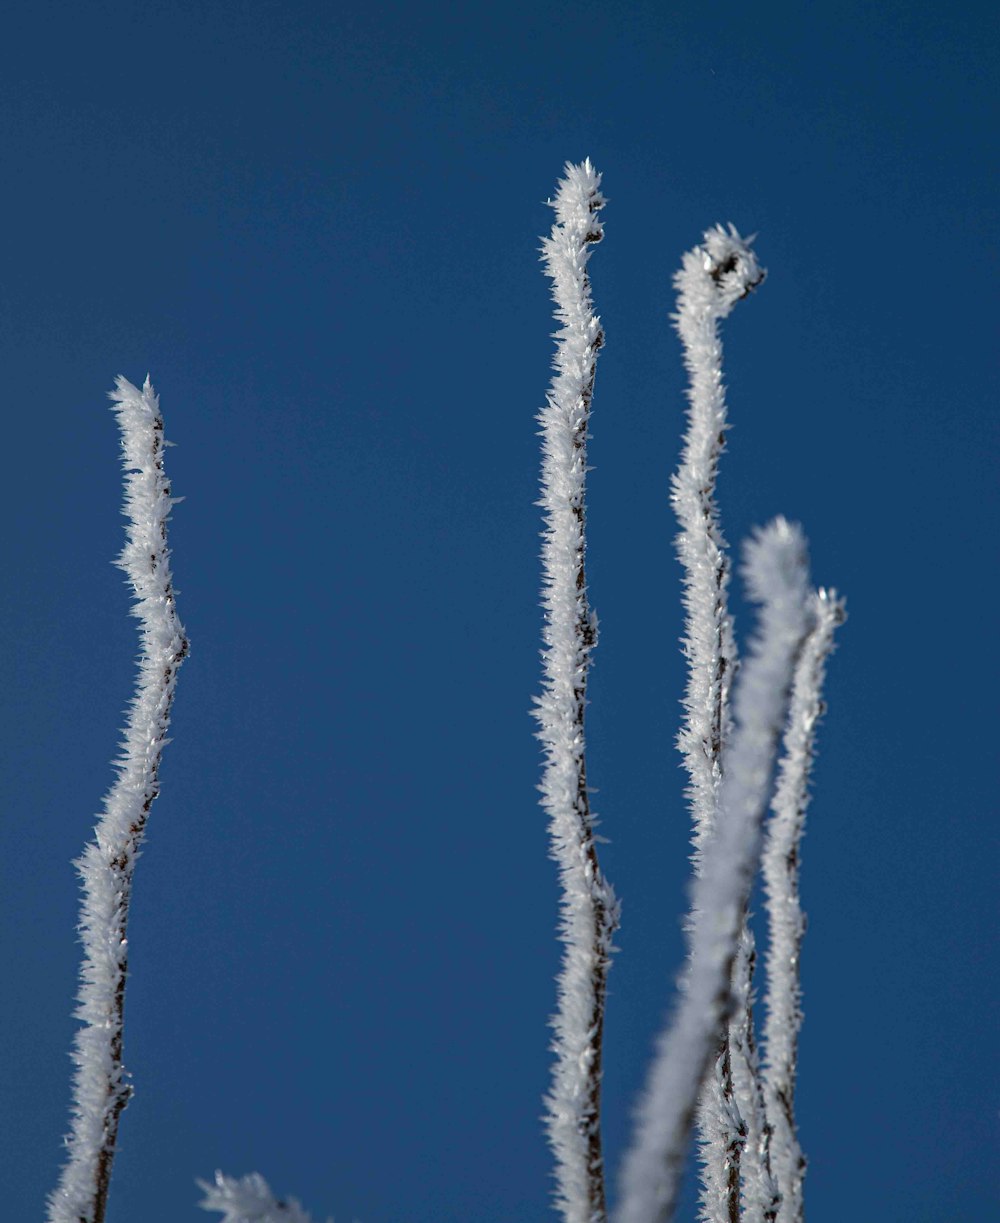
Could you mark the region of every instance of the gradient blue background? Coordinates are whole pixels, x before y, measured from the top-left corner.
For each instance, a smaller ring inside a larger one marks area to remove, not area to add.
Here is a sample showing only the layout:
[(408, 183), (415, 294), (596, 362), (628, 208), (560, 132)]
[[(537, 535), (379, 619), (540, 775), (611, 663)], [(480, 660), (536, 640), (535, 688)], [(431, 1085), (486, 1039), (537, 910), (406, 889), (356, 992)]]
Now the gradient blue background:
[(850, 611), (831, 670), (802, 882), (808, 913), (800, 1108), (810, 1223), (981, 1221), (996, 1201), (996, 397), (996, 24), (989, 4), (624, 4), (32, 3), (7, 6), (0, 62), (0, 387), (4, 406), (2, 960), (0, 1124), (4, 1219), (40, 1220), (67, 1122), (77, 855), (106, 789), (137, 647), (122, 576), (109, 563), (122, 544), (117, 435), (105, 397), (115, 374), (152, 375), (166, 414), (176, 509), (172, 539), (181, 611), (192, 640), (132, 914), (126, 1055), (137, 1093), (124, 1118), (109, 1223), (196, 1221), (194, 1176), (258, 1170), (321, 1217), (377, 1223), (544, 1222), (551, 1166), (539, 1124), (554, 992), (556, 887), (535, 791), (540, 759), (527, 709), (538, 684), (537, 411), (550, 373), (550, 303), (536, 252), (562, 162), (590, 155), (604, 175), (607, 238), (590, 265), (606, 332), (592, 425), (589, 578), (602, 629), (590, 694), (590, 771), (608, 844), (603, 862), (625, 905), (607, 1023), (606, 1145), (613, 1174), (680, 959), (688, 826), (674, 741), (684, 677), (668, 480), (678, 456), (684, 386), (670, 282), (681, 255), (717, 219), (754, 232), (770, 279), (725, 327), (732, 430), (719, 493), (731, 542), (779, 511), (806, 525), (817, 579), (847, 593)]

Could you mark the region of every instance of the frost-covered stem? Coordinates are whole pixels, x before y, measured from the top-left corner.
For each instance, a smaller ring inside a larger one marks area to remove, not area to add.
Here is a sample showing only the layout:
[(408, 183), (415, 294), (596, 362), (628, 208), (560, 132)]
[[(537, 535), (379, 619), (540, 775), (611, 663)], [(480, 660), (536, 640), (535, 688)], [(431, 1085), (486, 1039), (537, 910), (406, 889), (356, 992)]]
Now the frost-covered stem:
[(547, 1129), (556, 1164), (556, 1204), (567, 1223), (601, 1223), (607, 1217), (600, 1126), (601, 1053), (607, 976), (618, 913), (617, 899), (599, 868), (586, 772), (584, 730), (587, 673), (597, 631), (596, 618), (589, 607), (585, 573), (585, 508), (586, 444), (597, 354), (604, 340), (599, 319), (593, 314), (587, 268), (592, 246), (602, 238), (600, 177), (588, 160), (580, 165), (567, 165), (553, 202), (557, 220), (541, 251), (557, 309), (555, 375), (539, 418), (542, 438), (541, 504), (544, 509), (543, 547), (543, 689), (534, 706), (544, 753), (541, 799), (549, 820), (552, 855), (558, 865), (561, 887), (560, 936), (565, 948), (557, 982), (558, 1008), (553, 1020), (555, 1064), (547, 1099)]
[(771, 1163), (781, 1197), (777, 1218), (780, 1223), (802, 1223), (805, 1162), (797, 1139), (794, 1110), (798, 1035), (802, 1021), (800, 986), (800, 954), (805, 925), (799, 897), (800, 844), (809, 800), (809, 786), (817, 725), (824, 708), (821, 695), (826, 663), (833, 648), (834, 629), (845, 619), (844, 603), (832, 591), (820, 590), (814, 597), (815, 626), (806, 641), (795, 672), (792, 695), (762, 859), (769, 937), (766, 967), (763, 1082), (769, 1120), (772, 1126)]
[(734, 691), (734, 731), (721, 784), (716, 825), (704, 848), (701, 874), (694, 876), (689, 934), (690, 956), (684, 985), (673, 1020), (659, 1040), (623, 1172), (619, 1223), (662, 1223), (672, 1217), (698, 1092), (733, 1007), (732, 973), (746, 901), (758, 859), (761, 821), (768, 796), (776, 743), (786, 716), (794, 664), (811, 621), (804, 539), (798, 529), (779, 518), (755, 536), (746, 547), (745, 574), (751, 597), (761, 605), (758, 630)]
[[(676, 548), (684, 571), (685, 634), (683, 646), (688, 662), (685, 719), (677, 741), (689, 776), (688, 795), (692, 812), (694, 870), (700, 874), (704, 847), (714, 827), (726, 745), (730, 734), (729, 691), (736, 668), (736, 650), (727, 602), (729, 562), (715, 497), (718, 467), (728, 425), (722, 367), (721, 320), (765, 278), (750, 245), (731, 225), (727, 231), (718, 225), (705, 233), (703, 243), (686, 253), (675, 279), (679, 305), (673, 319), (683, 344), (688, 376), (688, 419), (680, 465), (672, 481), (672, 503), (680, 525)], [(762, 1127), (752, 1051), (749, 977), (745, 989), (735, 991), (747, 1009), (734, 1015), (732, 1031), (722, 1036), (714, 1073), (707, 1077), (697, 1109), (703, 1184), (701, 1216), (704, 1223), (738, 1223), (740, 1217), (741, 1156), (749, 1136)], [(745, 920), (734, 970), (742, 981), (752, 960), (752, 942)]]
[[(741, 1122), (741, 1144), (738, 1161), (739, 1199), (735, 1204), (730, 1196), (727, 1202), (728, 1210), (745, 1223), (775, 1223), (779, 1194), (772, 1172), (770, 1158), (770, 1126), (766, 1109), (754, 1031), (753, 1002), (753, 979), (756, 960), (756, 949), (745, 906), (732, 974), (733, 1008), (724, 1039), (731, 1066), (733, 1100)], [(706, 1211), (705, 1218), (716, 1219)], [(707, 1194), (703, 1194), (703, 1203), (707, 1203)]]
[(167, 733), (178, 667), (188, 651), (188, 642), (176, 613), (165, 527), (174, 501), (163, 467), (164, 434), (158, 400), (147, 378), (141, 391), (119, 376), (111, 397), (121, 432), (125, 491), (126, 543), (117, 563), (125, 571), (136, 601), (131, 612), (141, 621), (139, 671), (135, 694), (129, 706), (116, 781), (106, 797), (93, 839), (76, 863), (82, 884), (80, 929), (83, 957), (76, 1015), (84, 1023), (75, 1035), (73, 1097), (67, 1161), (48, 1203), (48, 1223), (104, 1223), (120, 1116), (132, 1092), (122, 1060), (124, 998), (127, 973), (127, 922), (134, 868), (152, 803), (159, 792), (159, 764)]
[(216, 1171), (214, 1184), (199, 1180), (198, 1185), (206, 1194), (199, 1204), (202, 1209), (221, 1212), (224, 1217), (218, 1223), (312, 1223), (310, 1216), (303, 1210), (297, 1199), (276, 1199), (264, 1178), (256, 1173), (237, 1179)]
[(703, 243), (685, 254), (674, 282), (679, 296), (674, 322), (682, 341), (689, 380), (687, 424), (680, 465), (672, 480), (671, 501), (681, 529), (675, 542), (684, 573), (683, 598), (686, 615), (683, 649), (689, 664), (684, 706), (686, 718), (677, 740), (688, 774), (693, 824), (694, 866), (699, 872), (704, 845), (713, 828), (724, 744), (729, 731), (728, 694), (735, 667), (736, 652), (727, 601), (729, 563), (715, 496), (718, 467), (728, 425), (722, 370), (720, 323), (765, 277), (748, 243), (732, 228), (715, 227), (705, 233)]

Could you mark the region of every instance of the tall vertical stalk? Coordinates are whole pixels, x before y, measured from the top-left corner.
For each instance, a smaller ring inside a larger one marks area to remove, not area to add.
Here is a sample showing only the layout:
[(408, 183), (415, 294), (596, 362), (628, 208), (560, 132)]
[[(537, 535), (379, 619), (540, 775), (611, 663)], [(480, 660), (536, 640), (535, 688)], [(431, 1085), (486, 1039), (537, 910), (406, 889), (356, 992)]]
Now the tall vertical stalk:
[(780, 1195), (777, 1223), (802, 1223), (805, 1162), (797, 1137), (794, 1112), (798, 1035), (802, 1021), (799, 960), (806, 925), (799, 898), (800, 845), (809, 799), (809, 782), (815, 747), (816, 729), (824, 708), (821, 695), (827, 659), (833, 648), (834, 629), (845, 619), (844, 602), (831, 591), (820, 590), (815, 597), (815, 627), (806, 642), (795, 673), (792, 696), (762, 858), (769, 940), (766, 967), (763, 1086), (771, 1128), (771, 1162)]
[[(689, 776), (688, 792), (693, 824), (693, 866), (700, 875), (705, 845), (713, 832), (731, 722), (728, 696), (738, 661), (728, 606), (729, 562), (715, 495), (718, 468), (728, 426), (719, 324), (765, 277), (749, 244), (732, 228), (715, 227), (705, 233), (702, 244), (686, 253), (675, 281), (679, 299), (674, 321), (682, 341), (689, 380), (687, 426), (680, 465), (672, 480), (672, 502), (680, 527), (676, 548), (684, 570), (685, 652), (688, 662), (685, 720), (677, 740)], [(773, 1214), (773, 1191), (766, 1156), (766, 1134), (753, 1039), (751, 1004), (752, 935), (744, 920), (734, 964), (735, 1013), (720, 1042), (713, 1072), (708, 1075), (699, 1102), (697, 1117), (702, 1168), (702, 1223), (762, 1223)]]
[(619, 903), (599, 867), (587, 781), (584, 726), (587, 676), (597, 633), (596, 618), (589, 605), (585, 569), (585, 511), (586, 443), (598, 352), (604, 335), (592, 308), (587, 265), (593, 245), (602, 239), (600, 177), (588, 161), (567, 166), (553, 202), (557, 221), (542, 248), (546, 274), (551, 278), (558, 322), (555, 375), (539, 419), (542, 436), (541, 504), (543, 508), (543, 689), (534, 706), (544, 753), (541, 802), (549, 817), (552, 856), (558, 864), (561, 887), (560, 936), (565, 949), (557, 982), (558, 1008), (553, 1020), (555, 1062), (547, 1103), (547, 1134), (555, 1157), (556, 1203), (567, 1223), (603, 1223), (607, 1215), (600, 1122), (603, 1028), (607, 978)]
[(135, 693), (129, 707), (116, 780), (106, 798), (93, 837), (76, 863), (82, 885), (80, 928), (83, 953), (77, 1015), (84, 1023), (75, 1036), (73, 1096), (67, 1161), (48, 1203), (48, 1223), (104, 1223), (120, 1119), (132, 1091), (122, 1059), (125, 990), (128, 966), (127, 924), (134, 870), (152, 804), (159, 792), (159, 767), (168, 729), (178, 667), (188, 653), (188, 642), (176, 611), (167, 544), (167, 523), (174, 500), (163, 467), (164, 433), (159, 404), (148, 377), (141, 391), (119, 376), (111, 396), (122, 438), (127, 541), (118, 561), (133, 589), (133, 613), (140, 621), (141, 652)]
[(758, 629), (734, 690), (734, 730), (720, 787), (715, 827), (704, 845), (701, 869), (693, 881), (687, 974), (672, 1020), (659, 1039), (623, 1171), (619, 1223), (663, 1223), (672, 1218), (699, 1091), (733, 1007), (732, 975), (751, 882), (758, 864), (761, 827), (779, 734), (786, 720), (794, 667), (803, 641), (811, 627), (812, 605), (808, 597), (805, 543), (800, 531), (780, 518), (754, 537), (747, 547), (745, 573), (751, 597), (761, 605)]

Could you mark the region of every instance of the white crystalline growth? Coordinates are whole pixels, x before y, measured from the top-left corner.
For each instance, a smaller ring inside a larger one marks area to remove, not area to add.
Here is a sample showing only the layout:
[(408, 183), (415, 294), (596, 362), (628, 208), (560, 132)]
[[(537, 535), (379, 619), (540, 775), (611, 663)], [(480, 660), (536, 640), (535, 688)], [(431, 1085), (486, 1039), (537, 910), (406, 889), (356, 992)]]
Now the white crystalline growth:
[(48, 1223), (96, 1223), (105, 1211), (119, 1118), (132, 1091), (122, 1061), (123, 1002), (127, 969), (127, 920), (133, 873), (150, 808), (159, 791), (159, 764), (167, 733), (178, 668), (189, 647), (175, 608), (166, 527), (174, 501), (163, 467), (164, 434), (158, 400), (148, 378), (141, 391), (120, 376), (111, 395), (120, 430), (125, 484), (126, 544), (117, 562), (126, 574), (135, 601), (131, 611), (140, 621), (141, 648), (135, 694), (129, 706), (116, 779), (104, 803), (94, 836), (76, 864), (82, 883), (80, 930), (83, 953), (77, 1015), (84, 1024), (75, 1036), (73, 1094), (67, 1161), (48, 1203)]
[[(700, 873), (704, 846), (715, 824), (718, 794), (731, 727), (729, 692), (738, 664), (728, 604), (730, 565), (716, 502), (716, 481), (728, 423), (722, 365), (721, 320), (765, 278), (750, 244), (732, 226), (708, 229), (701, 244), (686, 254), (674, 281), (679, 296), (674, 322), (681, 339), (689, 378), (687, 423), (680, 465), (672, 480), (671, 501), (681, 529), (675, 542), (684, 573), (685, 634), (683, 646), (688, 665), (684, 723), (677, 740), (689, 778), (687, 791), (692, 813), (693, 868)], [(727, 1223), (738, 1206), (742, 1180), (745, 1223), (761, 1223), (774, 1196), (764, 1150), (765, 1126), (750, 1025), (750, 967), (753, 939), (744, 921), (734, 967), (734, 986), (740, 1004), (729, 1026), (728, 1038), (713, 1073), (706, 1078), (697, 1111), (703, 1189), (699, 1216), (703, 1223)]]
[(218, 1223), (312, 1223), (311, 1217), (303, 1210), (296, 1198), (276, 1199), (262, 1175), (252, 1173), (241, 1178), (228, 1177), (217, 1170), (213, 1184), (198, 1180), (198, 1185), (206, 1194), (199, 1204), (203, 1210), (220, 1212), (224, 1217)]
[(602, 327), (592, 308), (587, 266), (593, 245), (602, 239), (600, 177), (589, 161), (567, 167), (553, 202), (557, 219), (541, 250), (557, 311), (555, 375), (540, 419), (543, 451), (540, 505), (544, 508), (543, 555), (543, 689), (534, 706), (544, 753), (541, 799), (549, 820), (552, 855), (558, 865), (561, 887), (560, 933), (565, 953), (557, 982), (558, 1010), (553, 1019), (555, 1063), (547, 1104), (546, 1126), (556, 1162), (556, 1204), (567, 1223), (601, 1223), (606, 1215), (600, 1137), (600, 1051), (607, 975), (618, 911), (615, 895), (599, 869), (586, 776), (584, 729), (587, 671), (596, 636), (596, 619), (589, 607), (585, 575), (585, 511), (586, 443), (597, 353), (603, 342)]
[(731, 974), (749, 888), (758, 860), (761, 822), (768, 797), (777, 740), (786, 717), (793, 670), (802, 642), (811, 626), (812, 606), (808, 595), (805, 543), (800, 530), (779, 518), (752, 539), (746, 549), (745, 576), (750, 596), (761, 605), (758, 628), (734, 691), (734, 732), (720, 789), (717, 825), (705, 846), (701, 873), (693, 881), (688, 974), (672, 1021), (658, 1042), (645, 1093), (639, 1108), (633, 1142), (623, 1167), (621, 1204), (616, 1217), (622, 1223), (659, 1223), (672, 1218), (698, 1091), (731, 1008)]
[(822, 690), (827, 660), (833, 649), (835, 629), (845, 620), (844, 602), (832, 591), (820, 590), (814, 597), (815, 626), (804, 645), (796, 670), (762, 859), (769, 938), (763, 1038), (763, 1086), (771, 1127), (771, 1164), (780, 1195), (776, 1223), (802, 1223), (805, 1162), (797, 1137), (794, 1113), (798, 1036), (802, 1021), (800, 993), (800, 961), (805, 922), (799, 899), (800, 846), (809, 800), (809, 782), (814, 754), (816, 729), (823, 711)]
[(689, 380), (687, 425), (679, 468), (672, 479), (671, 501), (681, 529), (675, 542), (684, 573), (685, 638), (682, 645), (688, 662), (688, 683), (684, 703), (686, 716), (678, 741), (688, 773), (693, 822), (694, 865), (699, 870), (703, 845), (713, 826), (722, 749), (729, 730), (728, 695), (735, 668), (736, 652), (727, 604), (729, 562), (715, 499), (716, 476), (728, 425), (723, 378), (719, 322), (765, 278), (749, 243), (732, 228), (715, 227), (705, 233), (702, 244), (685, 254), (675, 282), (679, 300), (674, 322), (682, 341)]

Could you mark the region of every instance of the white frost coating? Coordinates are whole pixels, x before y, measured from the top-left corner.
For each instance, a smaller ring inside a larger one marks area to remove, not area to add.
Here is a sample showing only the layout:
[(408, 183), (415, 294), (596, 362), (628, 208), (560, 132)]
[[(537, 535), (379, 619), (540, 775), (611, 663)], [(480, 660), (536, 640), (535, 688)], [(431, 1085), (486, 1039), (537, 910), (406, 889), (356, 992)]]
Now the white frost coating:
[[(684, 571), (685, 636), (682, 644), (688, 663), (685, 718), (677, 740), (690, 779), (687, 792), (693, 816), (693, 868), (700, 873), (705, 844), (714, 826), (727, 742), (730, 735), (729, 691), (738, 663), (727, 599), (730, 567), (715, 496), (718, 466), (728, 428), (719, 324), (765, 277), (748, 241), (733, 226), (708, 229), (700, 245), (686, 253), (674, 281), (679, 296), (674, 322), (683, 343), (688, 376), (688, 424), (679, 468), (672, 480), (671, 499), (680, 527), (676, 548)], [(737, 1005), (713, 1073), (706, 1077), (697, 1112), (702, 1179), (700, 1219), (705, 1223), (728, 1223), (738, 1208), (743, 1180), (745, 1223), (761, 1223), (773, 1206), (774, 1188), (767, 1166), (766, 1129), (752, 1034), (751, 995), (752, 936), (744, 920), (733, 969)]]
[(770, 943), (766, 961), (766, 1014), (763, 1032), (763, 1083), (769, 1119), (772, 1125), (771, 1166), (781, 1195), (777, 1223), (802, 1223), (805, 1162), (797, 1139), (794, 1110), (798, 1034), (802, 1023), (799, 967), (805, 923), (799, 900), (799, 850), (809, 799), (809, 784), (817, 725), (824, 709), (821, 697), (826, 662), (833, 648), (834, 629), (845, 619), (844, 603), (833, 591), (820, 590), (814, 597), (815, 627), (805, 642), (796, 670), (762, 860)]
[(673, 1020), (659, 1040), (645, 1093), (638, 1112), (634, 1139), (623, 1168), (620, 1223), (662, 1223), (673, 1215), (691, 1120), (700, 1086), (733, 1006), (731, 976), (748, 893), (758, 858), (762, 815), (767, 801), (777, 739), (786, 716), (794, 666), (805, 635), (811, 627), (812, 608), (808, 598), (805, 543), (800, 530), (779, 518), (748, 542), (744, 572), (751, 598), (762, 604), (757, 631), (734, 691), (734, 730), (720, 787), (717, 824), (704, 846), (701, 873), (693, 880), (689, 967)]
[(198, 1185), (206, 1194), (199, 1204), (203, 1210), (219, 1211), (224, 1216), (220, 1223), (312, 1223), (310, 1216), (303, 1210), (297, 1199), (276, 1199), (263, 1177), (255, 1173), (236, 1179), (217, 1171), (214, 1184), (199, 1180)]
[(141, 621), (141, 649), (136, 691), (128, 709), (122, 752), (115, 763), (118, 775), (104, 802), (94, 837), (76, 863), (82, 884), (80, 930), (83, 952), (77, 1014), (84, 1024), (75, 1036), (73, 1097), (67, 1161), (48, 1203), (48, 1223), (103, 1223), (120, 1115), (132, 1091), (122, 1061), (123, 1002), (127, 969), (127, 920), (134, 867), (152, 802), (159, 791), (158, 771), (168, 726), (178, 667), (189, 647), (176, 612), (165, 529), (174, 502), (163, 468), (163, 421), (148, 377), (141, 391), (119, 376), (111, 396), (121, 433), (125, 484), (126, 543), (117, 563), (126, 573), (136, 602), (130, 611)]
[(587, 671), (596, 636), (596, 619), (589, 607), (585, 576), (585, 510), (586, 440), (597, 353), (604, 339), (600, 323), (592, 309), (587, 267), (592, 245), (602, 239), (600, 177), (589, 161), (567, 166), (553, 202), (557, 220), (542, 247), (546, 273), (551, 279), (558, 324), (554, 378), (540, 417), (542, 441), (541, 505), (544, 509), (543, 558), (543, 689), (534, 706), (544, 753), (541, 799), (549, 818), (552, 856), (558, 864), (561, 887), (560, 934), (565, 950), (557, 983), (558, 1009), (553, 1019), (555, 1064), (547, 1104), (546, 1125), (556, 1164), (556, 1204), (567, 1223), (600, 1223), (606, 1216), (600, 1125), (601, 1046), (607, 975), (618, 913), (617, 901), (598, 864), (585, 767), (584, 722)]
[(715, 500), (717, 469), (728, 425), (722, 371), (722, 349), (718, 323), (765, 278), (752, 250), (731, 225), (728, 232), (719, 225), (705, 233), (703, 243), (685, 254), (674, 283), (679, 295), (674, 321), (684, 347), (684, 358), (689, 377), (688, 422), (679, 469), (672, 478), (671, 500), (681, 528), (676, 543), (684, 574), (685, 635), (682, 646), (689, 665), (685, 701), (686, 719), (677, 740), (690, 778), (689, 789), (693, 820), (694, 865), (699, 870), (703, 846), (713, 826), (722, 751), (728, 730), (727, 699), (737, 657), (727, 603), (729, 564)]
[[(770, 1133), (754, 1032), (753, 991), (753, 974), (756, 957), (755, 941), (744, 909), (731, 978), (732, 1012), (727, 1027), (726, 1049), (730, 1062), (732, 1095), (741, 1123), (737, 1161), (739, 1217), (742, 1223), (774, 1223), (778, 1204), (779, 1190), (772, 1173), (770, 1158)], [(727, 1213), (706, 1214), (702, 1217), (714, 1223), (728, 1223), (730, 1199), (726, 1196)], [(716, 1146), (715, 1159), (723, 1145), (720, 1141)], [(707, 1208), (707, 1194), (702, 1200)], [(702, 1105), (706, 1094), (703, 1089)]]

